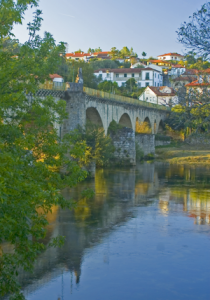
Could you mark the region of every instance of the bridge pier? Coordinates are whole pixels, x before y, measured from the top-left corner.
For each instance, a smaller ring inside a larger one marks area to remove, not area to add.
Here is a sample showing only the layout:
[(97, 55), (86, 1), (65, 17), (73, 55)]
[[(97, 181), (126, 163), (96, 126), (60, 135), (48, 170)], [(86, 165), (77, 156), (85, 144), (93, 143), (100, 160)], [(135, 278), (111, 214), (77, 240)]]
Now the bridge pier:
[(136, 133), (135, 138), (136, 143), (137, 143), (144, 153), (144, 157), (145, 156), (149, 154), (155, 154), (155, 135), (153, 134), (142, 134)]
[(77, 128), (79, 125), (83, 127), (85, 126), (86, 122), (86, 116), (85, 99), (85, 95), (81, 89), (73, 89), (74, 85), (72, 88), (65, 92), (66, 110), (68, 117), (63, 123), (62, 130), (62, 136)]
[(116, 132), (112, 132), (111, 131), (110, 136), (113, 142), (113, 144), (115, 148), (115, 153), (114, 153), (116, 160), (117, 163), (125, 165), (136, 165), (136, 159), (135, 138), (135, 132), (130, 128), (125, 127), (120, 129), (119, 128)]

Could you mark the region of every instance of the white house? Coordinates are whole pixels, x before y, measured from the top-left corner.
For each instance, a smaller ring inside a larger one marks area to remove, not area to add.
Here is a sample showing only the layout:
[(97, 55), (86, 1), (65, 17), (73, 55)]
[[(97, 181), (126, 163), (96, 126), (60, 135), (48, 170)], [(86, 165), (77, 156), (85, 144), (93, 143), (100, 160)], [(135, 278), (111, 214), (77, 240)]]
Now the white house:
[(183, 59), (185, 57), (177, 53), (168, 53), (166, 54), (160, 55), (158, 56), (158, 60), (174, 60), (179, 61)]
[(183, 72), (184, 74), (186, 70), (185, 66), (183, 66), (178, 64), (176, 65), (172, 65), (171, 70), (167, 73), (170, 75), (174, 77), (177, 77), (183, 74)]
[(63, 77), (57, 74), (50, 74), (49, 76), (51, 80), (55, 83), (55, 82), (59, 83), (63, 83), (64, 81)]
[(101, 80), (109, 80), (113, 82), (117, 82), (119, 87), (124, 86), (127, 80), (131, 79), (129, 78), (134, 78), (137, 83), (138, 87), (155, 86), (162, 86), (163, 79), (162, 78), (162, 74), (161, 72), (151, 68), (120, 68), (118, 69), (99, 69), (95, 71), (94, 72), (95, 76), (101, 78)]
[(178, 98), (174, 89), (170, 87), (165, 86), (157, 87), (148, 86), (143, 93), (139, 96), (139, 100), (157, 104), (164, 105), (169, 105), (173, 103), (173, 105), (178, 102)]
[(89, 61), (90, 58), (94, 56), (91, 55), (91, 53), (86, 53), (80, 52), (82, 53), (66, 53), (66, 55), (65, 55), (67, 59), (70, 59), (78, 61), (81, 60), (86, 62)]

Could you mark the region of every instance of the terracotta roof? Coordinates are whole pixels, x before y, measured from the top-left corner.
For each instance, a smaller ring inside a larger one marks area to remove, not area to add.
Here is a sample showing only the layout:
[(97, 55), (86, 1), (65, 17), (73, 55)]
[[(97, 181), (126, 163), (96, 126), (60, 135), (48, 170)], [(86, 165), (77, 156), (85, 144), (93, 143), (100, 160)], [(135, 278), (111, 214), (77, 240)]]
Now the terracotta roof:
[(64, 78), (63, 77), (57, 74), (51, 74), (49, 75), (50, 79), (60, 78)]
[(91, 56), (91, 54), (89, 53), (66, 53), (66, 55), (64, 56), (69, 57), (78, 57)]
[(175, 96), (176, 94), (175, 90), (173, 88), (169, 88), (171, 89), (171, 93), (164, 93), (159, 90), (161, 90), (165, 88), (167, 86), (158, 87), (154, 87), (150, 86), (147, 88), (149, 88), (158, 96)]
[(159, 63), (166, 63), (171, 64), (170, 61), (160, 60), (149, 60), (150, 62)]
[(186, 71), (182, 74), (185, 75), (197, 75), (199, 71), (196, 69), (186, 69)]
[(91, 53), (94, 55), (106, 55), (110, 54), (110, 51), (103, 51), (101, 52), (97, 52)]
[(184, 57), (184, 56), (177, 53), (165, 53), (167, 54), (159, 55), (158, 56), (158, 57), (163, 56), (175, 56)]
[[(200, 73), (210, 73), (210, 68), (200, 71)], [(198, 72), (199, 72), (199, 71), (198, 70)]]
[(185, 85), (186, 87), (190, 87), (203, 86), (209, 86), (210, 84), (210, 83), (199, 83), (199, 81), (197, 80), (194, 81)]
[(158, 71), (148, 67), (149, 68), (127, 68), (111, 69), (99, 69), (94, 71), (94, 73), (99, 73), (99, 71), (102, 71), (104, 73), (108, 72), (113, 73), (139, 73), (143, 71), (152, 71), (161, 72), (159, 71)]
[(179, 64), (175, 65), (172, 65), (172, 68), (185, 68), (185, 67)]
[(190, 81), (191, 82), (192, 81), (192, 77), (188, 76), (182, 76), (178, 77), (172, 80), (175, 81)]

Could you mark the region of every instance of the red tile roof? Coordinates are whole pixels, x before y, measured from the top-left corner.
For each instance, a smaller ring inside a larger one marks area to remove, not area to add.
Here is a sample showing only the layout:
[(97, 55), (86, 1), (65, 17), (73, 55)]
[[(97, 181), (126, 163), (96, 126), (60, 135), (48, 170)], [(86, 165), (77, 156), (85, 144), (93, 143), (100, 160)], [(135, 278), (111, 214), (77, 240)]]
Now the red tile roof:
[(91, 53), (94, 55), (106, 55), (110, 54), (110, 51), (103, 51), (101, 52), (97, 52)]
[(182, 74), (185, 75), (197, 75), (199, 71), (196, 69), (186, 69), (186, 71)]
[(175, 96), (176, 94), (175, 90), (173, 88), (169, 88), (171, 89), (171, 93), (164, 93), (159, 90), (163, 90), (166, 86), (158, 87), (154, 87), (150, 86), (147, 88), (149, 88), (158, 96)]
[(50, 79), (60, 78), (64, 78), (63, 77), (57, 74), (51, 74), (49, 75)]
[(149, 60), (150, 62), (159, 63), (166, 63), (171, 64), (170, 61), (160, 60)]
[(197, 87), (202, 86), (209, 86), (210, 84), (210, 83), (199, 83), (199, 81), (197, 80), (194, 81), (185, 85), (187, 87), (194, 87), (199, 86)]
[(185, 67), (179, 64), (175, 65), (172, 65), (172, 68), (185, 68)]
[(76, 57), (74, 58), (78, 57), (82, 57), (91, 56), (91, 54), (89, 53), (66, 53), (66, 55), (64, 56), (69, 57)]
[(174, 81), (187, 81), (191, 82), (192, 81), (192, 77), (188, 76), (182, 76), (178, 77), (176, 77), (176, 78), (172, 80)]
[(175, 56), (184, 57), (184, 56), (177, 53), (166, 53), (168, 54), (158, 55), (158, 57), (163, 56)]

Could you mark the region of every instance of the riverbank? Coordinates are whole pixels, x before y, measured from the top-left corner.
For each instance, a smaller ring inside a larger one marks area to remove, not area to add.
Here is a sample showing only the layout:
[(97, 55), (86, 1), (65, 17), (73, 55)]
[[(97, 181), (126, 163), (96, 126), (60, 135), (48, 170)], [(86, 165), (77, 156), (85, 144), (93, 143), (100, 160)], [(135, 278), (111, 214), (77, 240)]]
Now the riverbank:
[(170, 163), (179, 164), (183, 164), (210, 165), (210, 145), (191, 145), (184, 143), (180, 142), (165, 146), (160, 146), (156, 147), (156, 159), (162, 161), (167, 161)]

